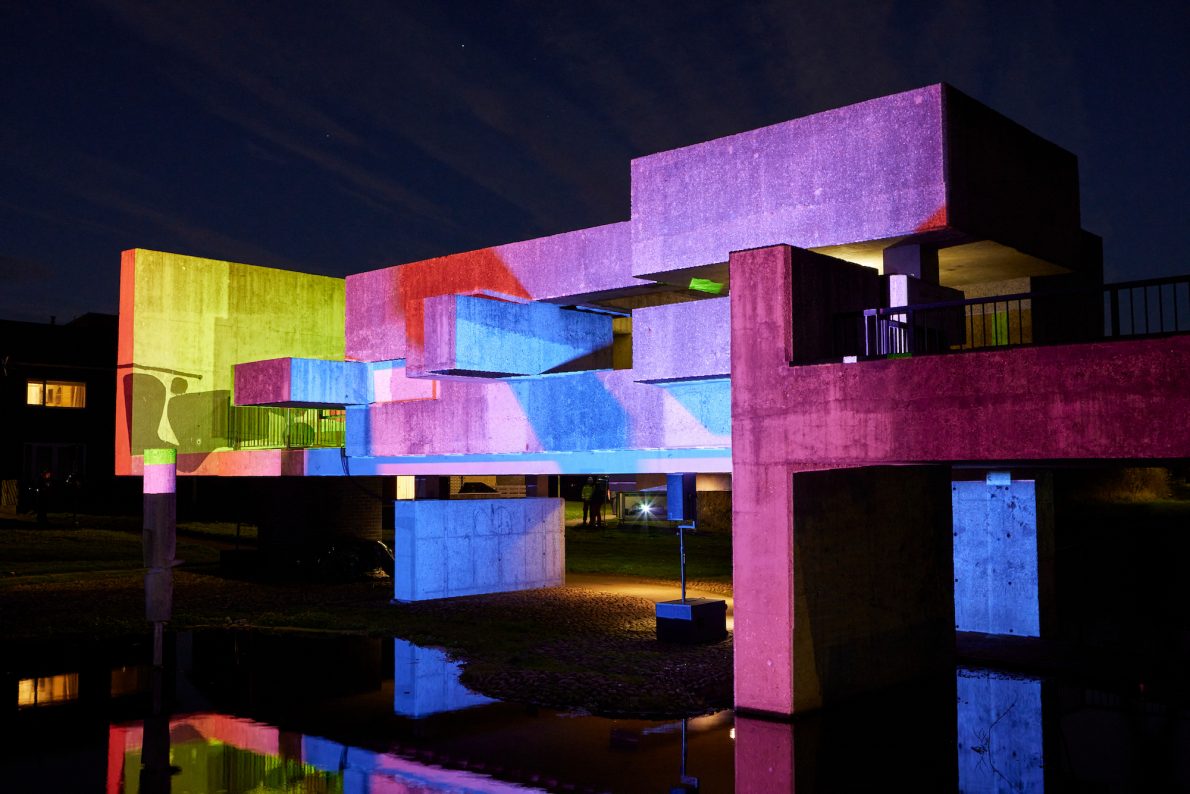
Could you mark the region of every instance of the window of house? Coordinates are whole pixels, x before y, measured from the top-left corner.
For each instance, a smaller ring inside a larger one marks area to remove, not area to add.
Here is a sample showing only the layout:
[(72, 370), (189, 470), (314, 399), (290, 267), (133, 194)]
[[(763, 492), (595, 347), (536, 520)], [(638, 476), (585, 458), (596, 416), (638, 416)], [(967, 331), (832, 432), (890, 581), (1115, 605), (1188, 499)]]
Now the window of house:
[(58, 381), (27, 381), (27, 404), (64, 408), (84, 408), (86, 387), (85, 383)]
[(38, 678), (22, 679), (18, 681), (18, 708), (47, 705), (75, 700), (78, 698), (78, 673), (73, 673), (64, 674)]

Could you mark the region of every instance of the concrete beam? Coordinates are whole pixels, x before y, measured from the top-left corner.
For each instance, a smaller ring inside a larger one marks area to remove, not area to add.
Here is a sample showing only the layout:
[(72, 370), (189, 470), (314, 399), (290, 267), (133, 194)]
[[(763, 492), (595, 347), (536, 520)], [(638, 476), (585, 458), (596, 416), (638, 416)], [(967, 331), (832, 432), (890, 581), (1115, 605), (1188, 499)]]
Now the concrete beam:
[(612, 316), (560, 308), (552, 304), (517, 302), (462, 295), (444, 295), (428, 298), (423, 302), (424, 348), (420, 353), (412, 351), (408, 361), (408, 374), (413, 376), (494, 378), (601, 369), (611, 369)]
[(667, 383), (680, 381), (725, 378), (730, 376), (730, 299), (725, 297), (651, 307), (634, 310), (632, 320), (632, 360), (635, 381), (648, 383)]
[(297, 358), (281, 358), (235, 364), (235, 404), (241, 406), (320, 407), (343, 407), (347, 405), (366, 405), (369, 401), (369, 374), (367, 365), (355, 362)]

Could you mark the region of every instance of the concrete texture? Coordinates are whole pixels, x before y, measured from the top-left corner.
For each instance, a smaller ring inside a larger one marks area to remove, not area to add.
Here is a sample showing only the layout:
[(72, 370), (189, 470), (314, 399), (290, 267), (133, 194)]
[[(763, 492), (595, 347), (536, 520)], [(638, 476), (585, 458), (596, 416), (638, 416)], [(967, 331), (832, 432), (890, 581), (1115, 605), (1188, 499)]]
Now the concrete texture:
[(289, 358), (242, 363), (235, 365), (234, 405), (266, 405), (296, 407), (342, 407), (346, 405), (363, 405), (369, 402), (369, 369), (367, 365), (355, 362)]
[(793, 474), (793, 571), (794, 711), (809, 709), (950, 669), (953, 662), (953, 610), (950, 508), (946, 499), (950, 472), (944, 467), (896, 467), (804, 472)]
[(439, 295), (481, 295), (506, 296), (528, 300), (544, 300), (597, 293), (643, 285), (630, 274), (630, 224), (617, 223), (542, 238), (486, 248), (349, 276), (346, 288), (347, 300), (346, 343), (348, 359), (374, 361), (406, 358), (422, 345), (422, 300)]
[(791, 299), (791, 278), (807, 261), (822, 265), (820, 256), (781, 245), (732, 256), (732, 336), (770, 342), (736, 347), (732, 373), (733, 457), (762, 464), (798, 462), (819, 467), (921, 462), (1092, 459), (1178, 459), (1190, 448), (1190, 425), (1177, 419), (1190, 408), (1182, 374), (1190, 369), (1190, 336), (1072, 345), (1060, 345), (846, 364), (788, 367), (787, 362), (798, 358), (794, 316), (816, 310), (812, 294)]
[[(668, 389), (635, 382), (632, 370), (559, 374), (492, 383), (457, 380), (439, 380), (437, 399), (412, 402), (374, 404), (368, 407), (359, 440), (366, 452), (351, 452), (373, 456), (458, 455), (552, 453), (553, 471), (522, 470), (518, 473), (582, 473), (583, 469), (572, 468), (577, 452), (595, 451), (606, 460), (593, 470), (604, 472), (631, 472), (639, 469), (623, 460), (619, 452), (650, 454), (689, 448), (726, 448), (730, 445), (729, 385), (726, 380), (672, 384)], [(720, 469), (694, 468), (689, 471), (727, 471), (725, 463)]]
[(697, 379), (726, 378), (730, 372), (730, 300), (725, 297), (644, 308), (633, 312), (632, 355), (633, 369), (637, 380), (646, 383), (659, 383)]
[(420, 354), (412, 350), (408, 360), (409, 374), (417, 376), (472, 376), (489, 378), (611, 368), (612, 319), (610, 315), (564, 309), (547, 303), (514, 302), (462, 295), (443, 295), (425, 299), (423, 303), (424, 347)]
[(564, 503), (561, 499), (526, 498), (446, 501), (432, 500), (402, 501), (395, 502), (395, 600), (412, 601), (557, 586), (564, 582)]
[(411, 401), (437, 398), (438, 391), (437, 384), (434, 380), (409, 377), (407, 369), (403, 360), (392, 362), (380, 362), (368, 365), (371, 379), (369, 395), (369, 402), (385, 403)]
[(442, 712), (455, 711), (496, 702), (492, 699), (474, 693), (460, 683), (461, 665), (450, 660), (444, 651), (436, 648), (421, 647), (401, 639), (394, 639), (394, 701), (393, 712), (401, 716), (419, 718)]
[(727, 261), (729, 252), (786, 242), (808, 248), (903, 236), (945, 227), (947, 201), (944, 165), (942, 87), (936, 85), (837, 109), (696, 145), (639, 158), (632, 162), (633, 274), (638, 276)]
[[(956, 630), (962, 631), (1042, 637), (1042, 612), (1052, 613), (1054, 532), (1051, 483), (1050, 479), (995, 482), (986, 480), (952, 482)], [(1053, 614), (1047, 614), (1047, 623), (1052, 622)]]
[(180, 474), (194, 474), (208, 453), (227, 448), (227, 408), (230, 402), (234, 364), (283, 357), (302, 357), (343, 360), (344, 282), (339, 279), (139, 249), (125, 252), (121, 264), (120, 342), (118, 346), (116, 464), (118, 474), (130, 474), (140, 467), (139, 457), (145, 448), (176, 447)]

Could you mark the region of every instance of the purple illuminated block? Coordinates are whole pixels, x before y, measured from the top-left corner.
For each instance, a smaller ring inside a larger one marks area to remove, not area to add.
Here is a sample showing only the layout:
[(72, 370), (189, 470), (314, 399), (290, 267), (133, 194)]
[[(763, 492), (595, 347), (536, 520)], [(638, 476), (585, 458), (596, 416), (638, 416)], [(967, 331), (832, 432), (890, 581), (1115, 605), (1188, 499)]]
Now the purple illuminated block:
[(369, 402), (368, 388), (370, 377), (367, 365), (362, 363), (313, 359), (282, 358), (235, 365), (235, 404), (240, 406), (339, 407), (347, 405), (363, 405)]
[(726, 378), (730, 376), (730, 303), (728, 298), (717, 298), (638, 309), (633, 314), (633, 367), (635, 380), (647, 383), (661, 383), (701, 379)]
[(777, 243), (816, 247), (890, 238), (924, 231), (945, 225), (946, 192), (942, 124), (942, 87), (937, 85), (829, 111), (688, 147), (636, 159), (632, 163), (633, 275), (642, 276), (726, 261), (729, 252)]

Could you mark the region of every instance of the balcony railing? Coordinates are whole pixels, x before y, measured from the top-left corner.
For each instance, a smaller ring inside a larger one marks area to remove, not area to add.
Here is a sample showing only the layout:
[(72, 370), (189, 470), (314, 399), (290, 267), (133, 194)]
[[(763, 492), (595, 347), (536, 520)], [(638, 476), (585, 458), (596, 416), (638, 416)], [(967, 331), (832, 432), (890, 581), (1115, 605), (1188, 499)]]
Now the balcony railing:
[(1068, 343), (1157, 336), (1190, 332), (1190, 275), (1113, 284), (1090, 290), (1047, 291), (886, 308), (874, 308), (835, 316), (835, 356), (861, 359), (924, 355), (1027, 345)]
[(345, 446), (345, 410), (317, 408), (282, 408), (251, 406), (230, 406), (228, 414), (228, 443), (235, 449), (301, 449), (327, 447), (332, 448)]

